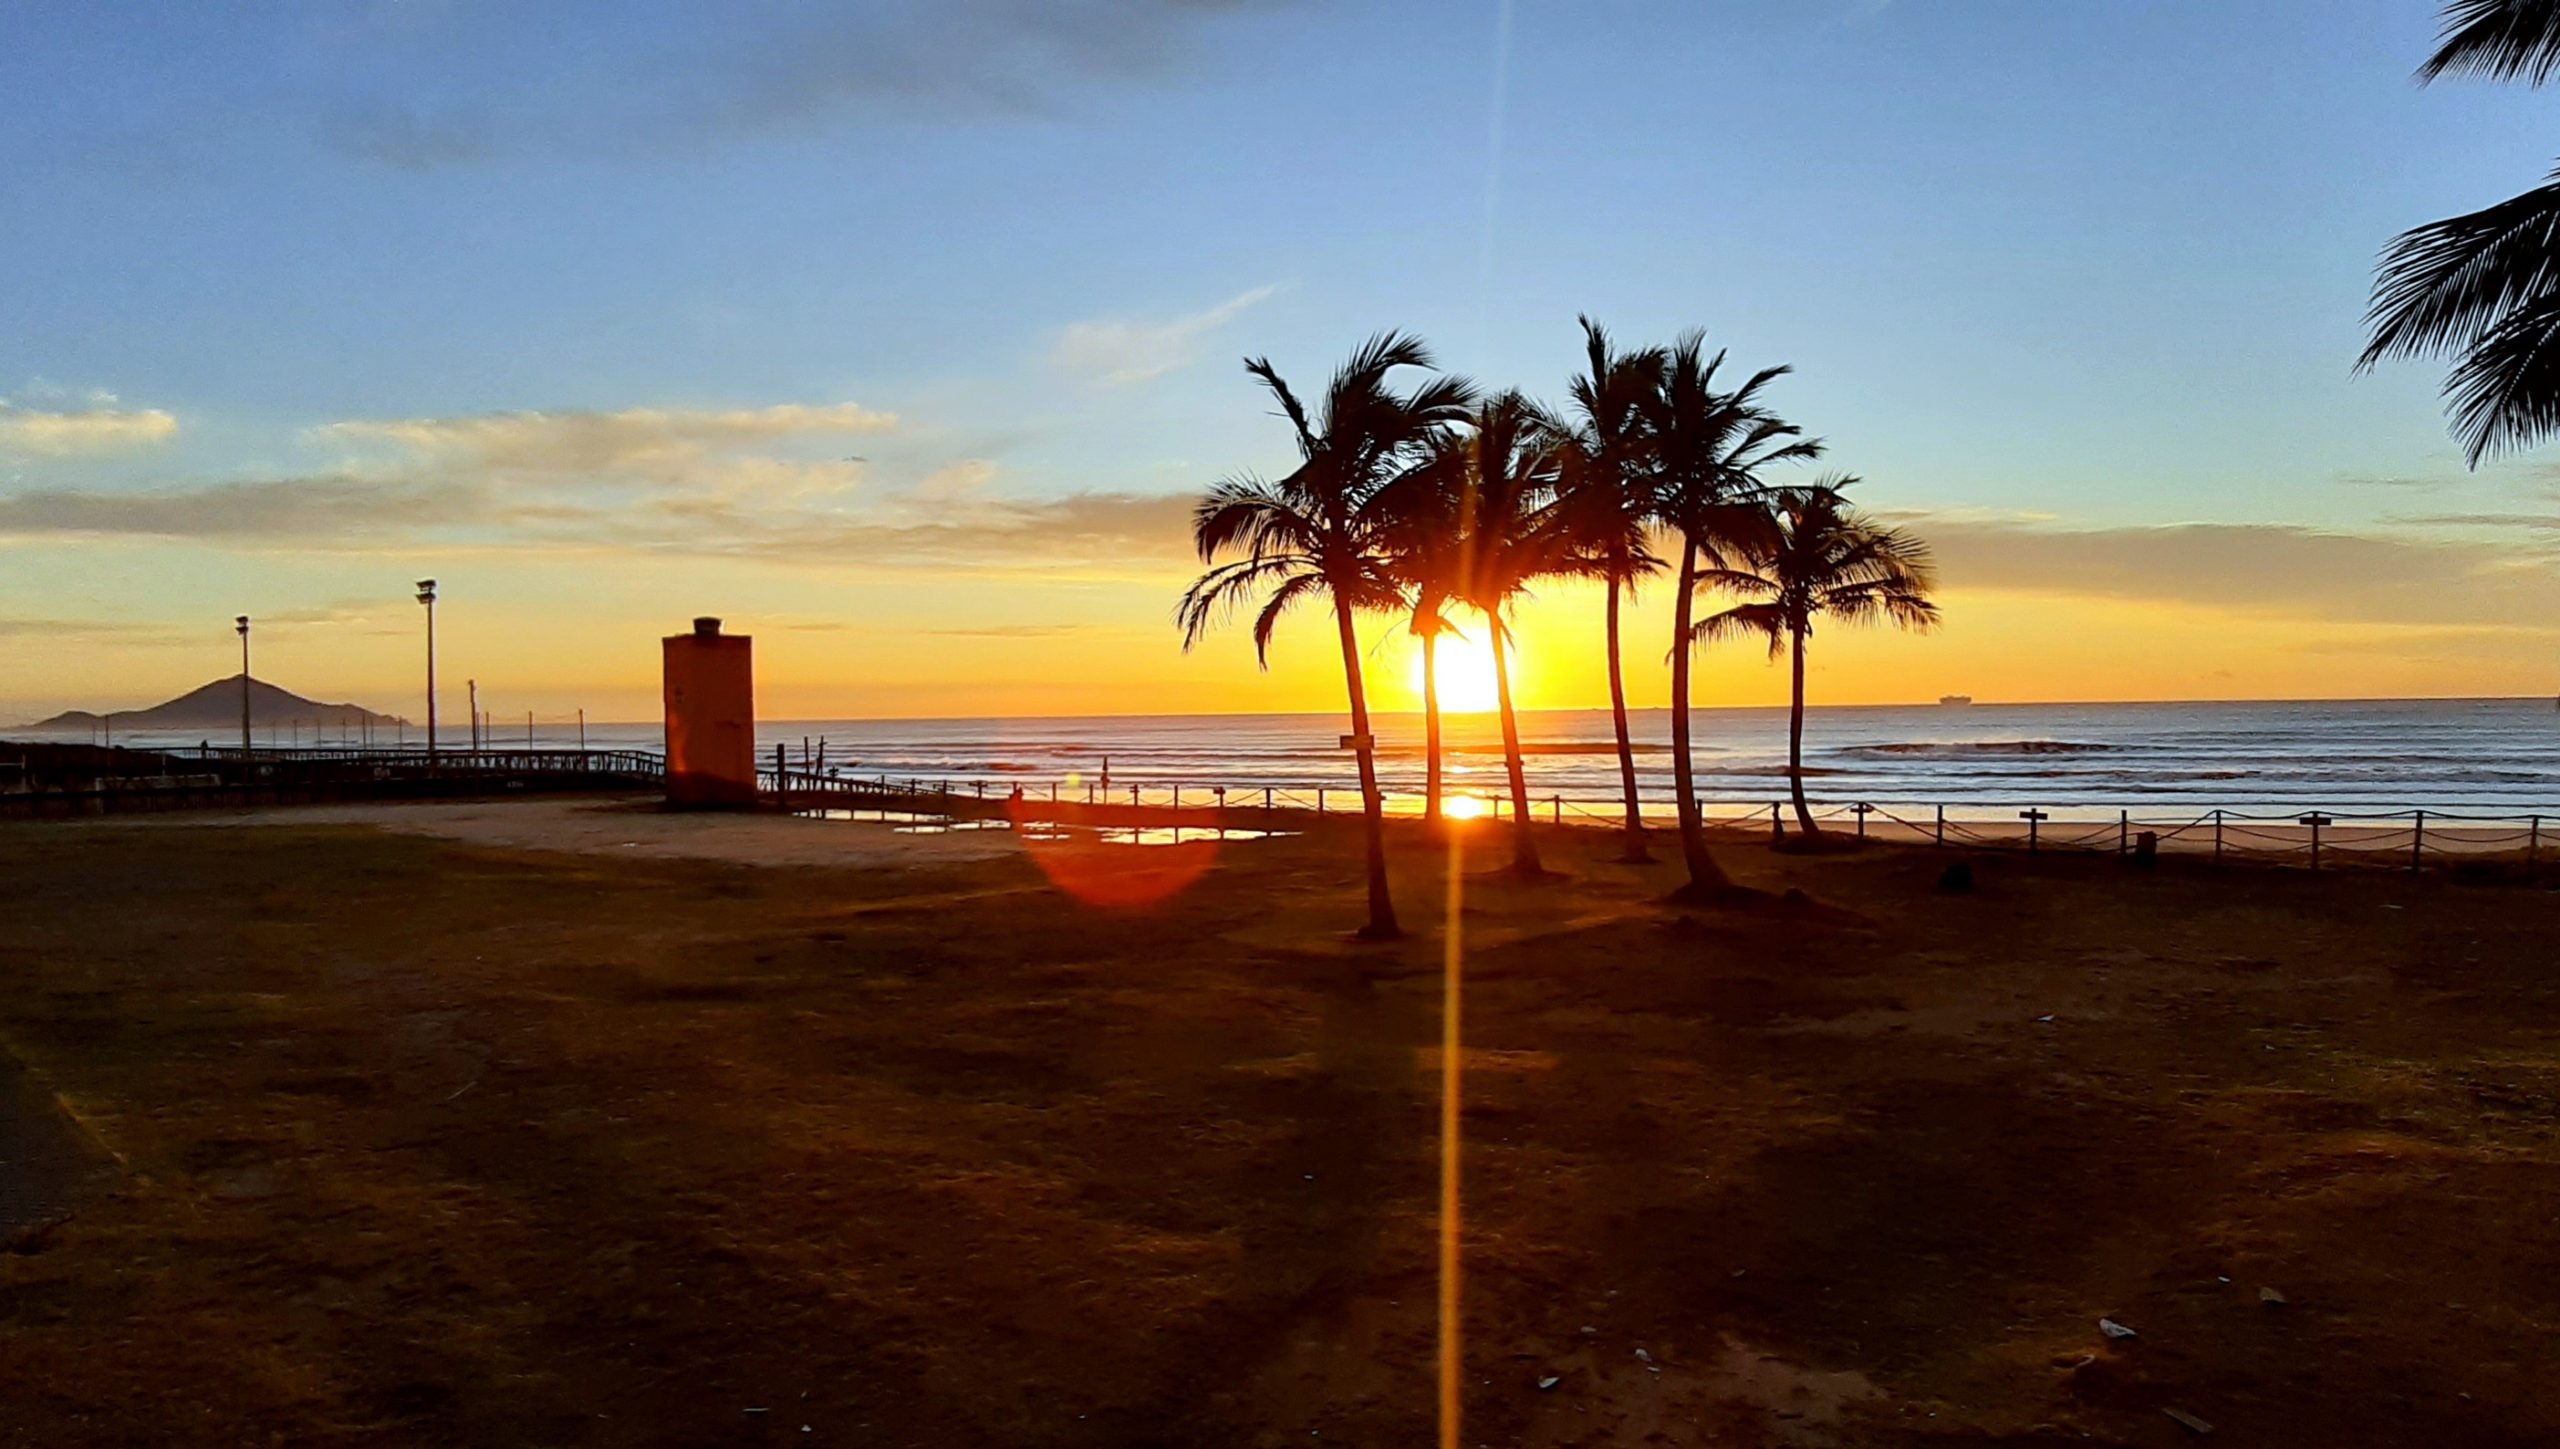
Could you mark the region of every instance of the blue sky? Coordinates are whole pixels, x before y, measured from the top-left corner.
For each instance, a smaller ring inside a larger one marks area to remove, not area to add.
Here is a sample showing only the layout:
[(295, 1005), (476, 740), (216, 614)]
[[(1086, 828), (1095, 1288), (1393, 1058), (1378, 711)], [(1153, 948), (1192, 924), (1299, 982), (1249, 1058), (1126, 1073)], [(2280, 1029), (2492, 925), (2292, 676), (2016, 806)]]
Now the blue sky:
[[(100, 628), (79, 656), (27, 655), (0, 691), (0, 709), (155, 676), (189, 620), (258, 607), (369, 620), (369, 578), (485, 561), (486, 595), (600, 620), (671, 612), (632, 573), (643, 565), (776, 618), (984, 607), (986, 629), (1051, 623), (1135, 630), (1177, 565), (1134, 571), (1075, 499), (1164, 497), (1284, 455), (1235, 358), (1261, 351), (1312, 383), (1360, 335), (1391, 324), (1421, 331), (1459, 371), (1560, 395), (1584, 310), (1635, 340), (1702, 324), (1744, 364), (1793, 363), (1780, 399), (1886, 507), (1968, 525), (2133, 531), (2188, 524), (2317, 529), (2449, 553), (2447, 567), (2546, 568), (2548, 532), (2450, 520), (2551, 510), (2551, 481), (2532, 459), (2463, 473), (2423, 365), (2350, 376), (2373, 251), (2396, 229), (2522, 190), (2560, 149), (2551, 98), (2518, 88), (2411, 82), (2435, 18), (2413, 0), (2057, 4), (2047, 0), (1754, 0), (1727, 4), (1267, 3), (614, 4), (20, 4), (1, 9), (0, 416), (166, 415), (117, 438), (0, 453), (0, 620)], [(908, 545), (940, 508), (1085, 539), (1026, 564)], [(521, 435), (584, 414), (648, 435), (645, 448)], [(760, 557), (763, 541), (858, 527), (838, 557)], [(354, 688), (376, 678), (358, 631), (313, 653)], [(2419, 611), (2385, 624), (2485, 630), (2510, 622)]]

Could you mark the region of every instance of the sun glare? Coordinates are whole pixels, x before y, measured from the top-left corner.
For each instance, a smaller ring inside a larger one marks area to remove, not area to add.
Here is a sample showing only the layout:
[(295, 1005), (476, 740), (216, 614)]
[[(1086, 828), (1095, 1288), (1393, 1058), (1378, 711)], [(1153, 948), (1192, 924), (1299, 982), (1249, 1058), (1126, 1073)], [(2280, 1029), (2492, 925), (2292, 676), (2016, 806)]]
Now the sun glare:
[(1466, 795), (1445, 796), (1442, 801), (1442, 812), (1448, 818), (1454, 820), (1466, 820), (1480, 818), (1488, 812), (1486, 802), (1478, 797)]
[[(1440, 707), (1446, 713), (1481, 713), (1494, 711), (1499, 704), (1491, 647), (1479, 634), (1462, 639), (1454, 635), (1444, 635), (1436, 647), (1436, 675)], [(1411, 683), (1417, 700), (1422, 695), (1422, 653), (1416, 646), (1411, 667)]]

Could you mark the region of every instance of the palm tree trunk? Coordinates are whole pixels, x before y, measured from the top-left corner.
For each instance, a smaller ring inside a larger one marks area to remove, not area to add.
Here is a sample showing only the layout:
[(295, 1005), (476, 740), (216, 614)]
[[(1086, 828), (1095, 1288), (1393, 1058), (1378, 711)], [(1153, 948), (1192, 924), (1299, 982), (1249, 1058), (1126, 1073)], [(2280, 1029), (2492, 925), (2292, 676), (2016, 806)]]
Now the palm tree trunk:
[(1443, 759), (1442, 723), (1436, 684), (1436, 642), (1437, 628), (1422, 634), (1424, 674), (1423, 693), (1426, 730), (1426, 797), (1424, 818), (1427, 825), (1438, 826), (1442, 821)]
[(1382, 799), (1375, 770), (1374, 747), (1352, 611), (1339, 590), (1334, 597), (1348, 692), (1357, 766), (1362, 792), (1367, 861), (1369, 919), (1360, 936), (1374, 940), (1392, 939), (1401, 935), (1391, 899), (1387, 872)]
[(1803, 628), (1791, 627), (1792, 645), (1792, 695), (1789, 749), (1789, 776), (1794, 810), (1802, 830), (1809, 839), (1820, 833), (1808, 805), (1803, 782), (1802, 745), (1805, 696), (1805, 645)]
[(1526, 789), (1524, 762), (1520, 743), (1506, 657), (1508, 635), (1498, 614), (1490, 619), (1490, 632), (1495, 668), (1498, 701), (1514, 821), (1514, 872), (1525, 875), (1542, 874), (1543, 868), (1535, 845), (1531, 809)]
[(1689, 636), (1692, 622), (1698, 551), (1694, 536), (1685, 536), (1675, 604), (1674, 645), (1671, 664), (1671, 698), (1675, 788), (1682, 854), (1690, 879), (1678, 894), (1702, 899), (1729, 885), (1729, 879), (1706, 850), (1694, 781), (1690, 719), (1691, 647)]
[(1625, 846), (1620, 859), (1633, 864), (1648, 861), (1631, 741), (1621, 659), (1620, 634), (1620, 580), (1613, 576), (1608, 582), (1606, 609), (1606, 639), (1608, 674), (1619, 766), (1625, 807)]

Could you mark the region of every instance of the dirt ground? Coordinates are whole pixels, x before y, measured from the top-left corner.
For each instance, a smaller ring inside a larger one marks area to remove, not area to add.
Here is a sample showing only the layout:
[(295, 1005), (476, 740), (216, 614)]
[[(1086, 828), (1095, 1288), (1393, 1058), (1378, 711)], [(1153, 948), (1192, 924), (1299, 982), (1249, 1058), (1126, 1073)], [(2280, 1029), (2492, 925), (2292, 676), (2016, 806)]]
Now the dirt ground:
[[(373, 829), (297, 812), (267, 820), (0, 826), (0, 1039), (122, 1164), (114, 1189), (0, 1259), (0, 1444), (1418, 1445), (1431, 1441), (1440, 851), (1416, 831), (1398, 836), (1404, 945), (1353, 946), (1359, 870), (1347, 837), (1165, 850), (1093, 845), (965, 858), (898, 852), (878, 826), (764, 822), (869, 837), (843, 864), (751, 865), (601, 844), (581, 852)], [(1933, 889), (1946, 857), (1914, 849), (1799, 858), (1736, 842), (1724, 854), (1749, 883), (1811, 899), (1712, 912), (1662, 906), (1671, 868), (1612, 865), (1605, 835), (1561, 831), (1546, 846), (1563, 878), (1524, 886), (1467, 863), (1466, 1443), (1495, 1446), (2183, 1444), (2186, 1415), (2235, 1445), (2560, 1443), (2560, 892), (2452, 879), (1989, 857), (1970, 896)]]

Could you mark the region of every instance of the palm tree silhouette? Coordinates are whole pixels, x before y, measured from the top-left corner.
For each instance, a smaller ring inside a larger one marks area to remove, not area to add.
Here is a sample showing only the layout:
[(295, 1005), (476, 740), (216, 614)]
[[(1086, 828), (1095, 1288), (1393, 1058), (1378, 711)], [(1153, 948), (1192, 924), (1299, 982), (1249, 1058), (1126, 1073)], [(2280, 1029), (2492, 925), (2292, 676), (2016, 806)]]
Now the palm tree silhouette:
[(1443, 820), (1444, 740), (1436, 671), (1437, 646), (1442, 635), (1459, 633), (1447, 617), (1447, 609), (1465, 571), (1464, 552), (1470, 533), (1464, 514), (1471, 501), (1459, 470), (1440, 462), (1446, 442), (1436, 438), (1422, 460), (1381, 489), (1376, 506), (1384, 518), (1388, 574), (1411, 593), (1410, 631), (1421, 641), (1425, 732), (1426, 797), (1424, 823), (1436, 826)]
[(1707, 901), (1730, 886), (1730, 879), (1707, 851), (1695, 786), (1690, 709), (1691, 661), (1695, 596), (1701, 563), (1721, 568), (1728, 553), (1761, 541), (1770, 523), (1760, 470), (1774, 465), (1817, 458), (1823, 446), (1770, 412), (1758, 399), (1767, 385), (1791, 370), (1783, 366), (1764, 369), (1728, 393), (1716, 385), (1725, 353), (1705, 356), (1703, 333), (1684, 333), (1669, 350), (1658, 386), (1640, 400), (1659, 470), (1659, 518), (1681, 536), (1682, 552), (1676, 587), (1671, 658), (1671, 710), (1675, 787), (1682, 853), (1689, 880), (1676, 896)]
[(1842, 492), (1859, 480), (1844, 475), (1807, 488), (1775, 489), (1768, 500), (1772, 528), (1740, 548), (1733, 565), (1703, 571), (1701, 585), (1744, 596), (1747, 600), (1701, 620), (1694, 629), (1699, 640), (1745, 635), (1765, 636), (1772, 660), (1786, 647), (1792, 652), (1792, 699), (1789, 730), (1789, 779), (1794, 812), (1808, 837), (1820, 834), (1805, 795), (1802, 768), (1806, 644), (1821, 616), (1852, 624), (1886, 622), (1911, 630), (1927, 630), (1938, 620), (1938, 609), (1928, 596), (1935, 583), (1927, 545), (1905, 531), (1876, 524), (1851, 507)]
[[(2543, 185), (2485, 209), (2412, 228), (2387, 244), (2377, 269), (2367, 321), (2372, 336), (2356, 367), (2361, 371), (2390, 356), (2455, 356), (2444, 390), (2453, 412), (2453, 429), (2473, 468), (2491, 453), (2530, 447), (2560, 428), (2560, 170)], [(2560, 67), (2560, 0), (2453, 0), (2444, 7), (2441, 45), (2417, 72), (2422, 84), (2455, 73), (2544, 85)]]
[(1603, 328), (1587, 316), (1579, 319), (1584, 334), (1587, 370), (1569, 385), (1579, 424), (1563, 459), (1560, 489), (1572, 537), (1605, 585), (1604, 635), (1614, 732), (1623, 797), (1625, 842), (1621, 859), (1632, 864), (1649, 860), (1629, 726), (1620, 645), (1621, 594), (1632, 595), (1640, 579), (1662, 568), (1649, 546), (1659, 508), (1658, 472), (1645, 426), (1643, 401), (1659, 387), (1667, 354), (1659, 348), (1617, 354)]
[(1343, 660), (1366, 834), (1369, 917), (1360, 934), (1372, 940), (1400, 935), (1387, 879), (1383, 811), (1354, 619), (1358, 610), (1398, 610), (1404, 595), (1386, 568), (1385, 516), (1374, 504), (1383, 485), (1424, 452), (1435, 430), (1461, 417), (1474, 392), (1464, 379), (1435, 376), (1400, 394), (1387, 381), (1397, 368), (1432, 368), (1432, 356), (1418, 339), (1392, 331), (1377, 335), (1354, 352), (1329, 381), (1314, 418), (1266, 358), (1248, 359), (1246, 369), (1271, 392), (1294, 431), (1300, 466), (1276, 482), (1243, 476), (1215, 484), (1194, 510), (1193, 538), (1208, 571), (1186, 590), (1175, 612), (1188, 651), (1215, 621), (1252, 597), (1263, 599), (1252, 630), (1257, 659), (1267, 667), (1267, 650), (1278, 622), (1292, 607), (1322, 595), (1332, 604)]
[(1535, 842), (1509, 662), (1513, 639), (1506, 616), (1536, 579), (1582, 570), (1554, 496), (1560, 457), (1567, 447), (1564, 427), (1524, 395), (1513, 389), (1483, 402), (1472, 412), (1469, 429), (1441, 434), (1435, 464), (1422, 478), (1459, 478), (1462, 573), (1457, 577), (1456, 596), (1488, 621), (1513, 821), (1513, 871), (1526, 876), (1544, 873)]

